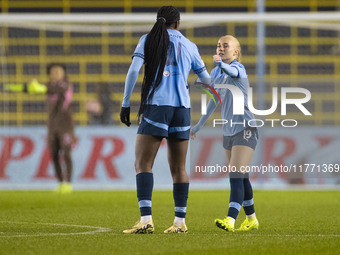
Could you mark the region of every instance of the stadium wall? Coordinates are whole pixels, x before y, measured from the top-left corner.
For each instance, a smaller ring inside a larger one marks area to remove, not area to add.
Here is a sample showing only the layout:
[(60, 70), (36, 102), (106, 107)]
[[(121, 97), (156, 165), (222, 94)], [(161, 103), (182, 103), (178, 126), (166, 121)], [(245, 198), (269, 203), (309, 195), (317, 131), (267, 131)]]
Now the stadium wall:
[[(261, 129), (260, 138), (263, 143), (262, 151), (257, 150), (250, 165), (257, 167), (251, 175), (256, 189), (291, 188), (293, 184), (324, 185), (335, 185), (340, 183), (339, 173), (336, 169), (340, 162), (337, 156), (340, 149), (340, 134), (337, 127), (325, 127), (321, 128), (305, 127), (296, 128), (293, 132), (284, 128), (273, 128), (267, 127)], [(135, 189), (134, 150), (136, 127), (127, 128), (121, 127), (78, 127), (76, 133), (78, 142), (73, 151), (74, 172), (73, 177), (74, 188), (79, 190), (120, 189)], [(52, 189), (56, 187), (57, 182), (54, 176), (51, 160), (46, 143), (46, 128), (42, 126), (19, 128), (0, 127), (0, 189)], [(223, 168), (226, 164), (221, 135), (213, 127), (207, 127), (202, 129), (195, 140), (190, 142), (189, 158), (187, 168), (191, 181), (191, 187), (195, 189), (224, 189), (228, 187), (227, 174)], [(167, 164), (166, 141), (163, 141), (154, 165), (155, 189), (170, 189), (172, 185), (171, 175)]]

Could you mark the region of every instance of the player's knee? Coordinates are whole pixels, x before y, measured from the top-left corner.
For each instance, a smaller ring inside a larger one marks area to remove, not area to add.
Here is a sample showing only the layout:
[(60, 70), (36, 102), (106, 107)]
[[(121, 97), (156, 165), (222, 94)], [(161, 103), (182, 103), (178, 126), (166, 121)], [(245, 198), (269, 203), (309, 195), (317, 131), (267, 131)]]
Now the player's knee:
[(173, 164), (169, 166), (171, 167), (170, 168), (172, 175), (180, 175), (184, 173), (185, 171), (186, 173), (185, 166), (186, 165), (180, 164)]
[(172, 178), (174, 183), (178, 183), (187, 182), (189, 181), (187, 173), (184, 166), (183, 167), (173, 168), (171, 170)]
[(64, 160), (67, 162), (72, 162), (71, 154), (69, 153), (65, 153), (64, 156)]
[(135, 163), (135, 169), (137, 174), (143, 172), (152, 172), (152, 168), (151, 164), (149, 164), (146, 162), (144, 162), (140, 160), (136, 160)]

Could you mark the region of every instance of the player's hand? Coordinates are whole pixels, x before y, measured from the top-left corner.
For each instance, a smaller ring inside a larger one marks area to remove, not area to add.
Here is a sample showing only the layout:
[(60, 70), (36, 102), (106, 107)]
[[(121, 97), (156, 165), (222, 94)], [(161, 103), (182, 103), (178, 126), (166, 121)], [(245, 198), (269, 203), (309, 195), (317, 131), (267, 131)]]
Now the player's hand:
[(214, 55), (213, 58), (214, 63), (218, 66), (221, 66), (222, 60), (220, 56), (218, 55)]
[(26, 87), (28, 93), (31, 94), (43, 94), (47, 93), (47, 89), (46, 85), (40, 83), (35, 79), (34, 79), (29, 83), (27, 85), (27, 89)]
[(120, 118), (121, 122), (128, 126), (128, 128), (131, 124), (130, 119), (130, 107), (122, 107), (121, 109)]
[(190, 137), (193, 141), (196, 137), (196, 133), (194, 133), (190, 132)]

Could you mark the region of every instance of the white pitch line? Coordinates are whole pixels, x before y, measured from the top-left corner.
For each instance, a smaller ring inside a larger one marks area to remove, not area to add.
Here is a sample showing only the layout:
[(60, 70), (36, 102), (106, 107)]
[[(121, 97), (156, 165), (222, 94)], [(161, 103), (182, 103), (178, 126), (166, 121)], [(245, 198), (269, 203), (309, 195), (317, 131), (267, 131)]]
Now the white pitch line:
[[(4, 223), (21, 224), (36, 224), (43, 225), (60, 226), (73, 227), (86, 228), (95, 229), (91, 231), (72, 233), (46, 233), (28, 234), (14, 235), (4, 236), (5, 232), (0, 232), (0, 237), (5, 237), (9, 238), (14, 237), (25, 237), (48, 236), (59, 236), (82, 235), (90, 235), (100, 233), (109, 232), (113, 229), (108, 228), (92, 226), (82, 225), (65, 224), (57, 223), (42, 223), (22, 222), (0, 221)], [(340, 238), (340, 234), (283, 234), (254, 234), (250, 233), (245, 235), (237, 235), (240, 236), (263, 237), (331, 237)], [(209, 233), (210, 236), (213, 235), (217, 236), (218, 234), (219, 236), (223, 233)], [(190, 235), (202, 235), (202, 233), (187, 233)], [(110, 235), (117, 235), (117, 233), (110, 233)]]
[[(5, 223), (20, 224), (36, 224), (43, 225), (60, 226), (73, 227), (86, 228), (95, 229), (91, 231), (82, 232), (70, 233), (45, 233), (29, 234), (9, 235), (8, 236), (0, 235), (0, 237), (26, 237), (47, 236), (60, 236), (81, 235), (90, 235), (99, 233), (110, 232), (111, 230), (110, 228), (98, 227), (94, 226), (80, 225), (67, 224), (55, 223), (42, 223), (22, 222), (2, 221), (0, 221), (1, 222)], [(4, 232), (0, 232), (0, 234), (4, 234)]]

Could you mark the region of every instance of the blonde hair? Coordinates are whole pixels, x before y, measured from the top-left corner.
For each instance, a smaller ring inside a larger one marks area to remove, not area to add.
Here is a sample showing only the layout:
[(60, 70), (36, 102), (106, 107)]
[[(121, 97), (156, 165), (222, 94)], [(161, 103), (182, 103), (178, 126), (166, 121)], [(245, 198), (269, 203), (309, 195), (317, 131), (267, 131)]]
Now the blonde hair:
[(239, 42), (238, 39), (231, 35), (224, 35), (226, 36), (222, 36), (220, 39), (227, 37), (233, 38), (232, 39), (236, 44), (236, 46), (235, 46), (238, 51), (238, 56), (237, 54), (236, 60), (240, 63), (241, 63), (241, 59), (242, 55), (241, 47)]

